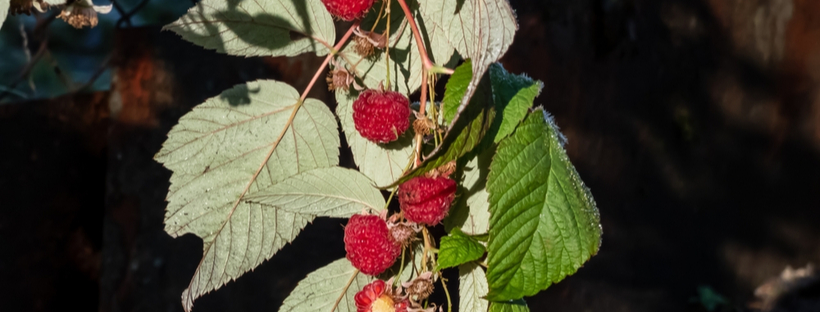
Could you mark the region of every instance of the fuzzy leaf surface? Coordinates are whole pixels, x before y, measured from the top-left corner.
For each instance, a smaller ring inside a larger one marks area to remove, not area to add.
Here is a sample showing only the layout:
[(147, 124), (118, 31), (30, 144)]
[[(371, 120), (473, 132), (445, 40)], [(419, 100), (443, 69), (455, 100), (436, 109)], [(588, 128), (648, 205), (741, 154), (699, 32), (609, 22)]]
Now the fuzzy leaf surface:
[(495, 154), (495, 148), (489, 148), (476, 155), (469, 159), (465, 165), (461, 166), (463, 173), (463, 177), (462, 181), (459, 185), (460, 190), (458, 192), (459, 196), (450, 211), (450, 215), (444, 220), (445, 227), (449, 232), (458, 227), (465, 233), (472, 235), (486, 234), (489, 229), (489, 221), (490, 217), (488, 195), (486, 188), (486, 180), (493, 155)]
[(308, 99), (299, 107), (299, 93), (285, 83), (268, 80), (261, 80), (232, 88), (196, 107), (182, 118), (170, 132), (166, 141), (155, 159), (173, 172), (167, 200), (165, 231), (175, 238), (190, 233), (203, 238), (203, 258), (197, 267), (191, 282), (183, 294), (183, 306), (190, 312), (194, 300), (202, 295), (223, 285), (257, 266), (295, 238), (301, 229), (316, 216), (305, 212), (295, 213), (264, 205), (247, 203), (242, 198), (303, 172), (338, 165), (339, 141), (336, 121), (326, 105), (317, 100)]
[(577, 271), (590, 257), (596, 254), (600, 246), (601, 232), (598, 210), (591, 195), (568, 158), (563, 148), (564, 139), (548, 114), (540, 108), (529, 115), (513, 134), (500, 142), (491, 166), (487, 182), (491, 214), (487, 261), (488, 267), (487, 275), (490, 291), (487, 297), (489, 301), (506, 301), (531, 296)]
[(327, 54), (335, 41), (335, 28), (333, 20), (320, 0), (202, 0), (193, 7), (183, 17), (163, 28), (173, 31), (192, 43), (230, 55), (247, 56), (293, 56), (311, 51), (320, 56)]
[(0, 28), (2, 28), (4, 22), (9, 12), (10, 2), (10, 0), (0, 0)]
[[(278, 311), (283, 312), (300, 312), (329, 311), (342, 292), (356, 270), (346, 258), (341, 258), (311, 273), (304, 279), (300, 281), (296, 287), (285, 300)], [(335, 311), (342, 312), (357, 312), (354, 297), (356, 293), (374, 279), (364, 274), (357, 274), (350, 286), (344, 293), (341, 301)]]
[(544, 84), (540, 81), (535, 81), (525, 75), (518, 75), (507, 72), (500, 63), (495, 63), (490, 66), (489, 73), (493, 90), (494, 100), (499, 117), (497, 117), (494, 123), (492, 132), (494, 135), (493, 141), (496, 143), (513, 132), (518, 124), (526, 117), (528, 111), (532, 106), (535, 99), (541, 92)]
[(354, 95), (349, 95), (346, 91), (340, 90), (336, 93), (337, 104), (336, 112), (340, 120), (347, 142), (350, 147), (357, 165), (362, 173), (374, 181), (377, 186), (386, 185), (400, 178), (413, 153), (412, 142), (412, 131), (408, 131), (396, 141), (383, 145), (371, 142), (359, 134), (354, 125), (352, 105), (355, 100)]
[(489, 312), (529, 312), (530, 310), (524, 301), (525, 300), (514, 300), (516, 301), (504, 302), (491, 302), (490, 305)]
[(477, 240), (465, 234), (457, 228), (447, 236), (441, 238), (439, 253), (437, 260), (439, 270), (458, 266), (478, 259), (482, 257), (487, 249)]
[(385, 205), (385, 201), (379, 190), (375, 188), (373, 181), (358, 171), (339, 167), (328, 167), (315, 169), (298, 174), (245, 197), (246, 202), (276, 207), (283, 211), (331, 217), (347, 218), (365, 209), (375, 212), (381, 211)]
[[(397, 185), (445, 164), (467, 154), (480, 143), (490, 127), (495, 114), (489, 77), (485, 75), (478, 92), (465, 112), (459, 118), (453, 119), (451, 124), (440, 145), (427, 156), (421, 165), (397, 181), (392, 185)], [(448, 97), (446, 92), (442, 104), (445, 116), (448, 109), (452, 108), (451, 102), (461, 98), (461, 94), (452, 94)], [(446, 89), (463, 90), (464, 79), (452, 79), (446, 85)], [(454, 76), (465, 77), (464, 72), (472, 72), (469, 60), (455, 70)]]
[(458, 266), (459, 276), (459, 302), (458, 311), (469, 311), (484, 312), (488, 310), (490, 304), (484, 297), (488, 291), (487, 279), (484, 271), (476, 262), (463, 264)]

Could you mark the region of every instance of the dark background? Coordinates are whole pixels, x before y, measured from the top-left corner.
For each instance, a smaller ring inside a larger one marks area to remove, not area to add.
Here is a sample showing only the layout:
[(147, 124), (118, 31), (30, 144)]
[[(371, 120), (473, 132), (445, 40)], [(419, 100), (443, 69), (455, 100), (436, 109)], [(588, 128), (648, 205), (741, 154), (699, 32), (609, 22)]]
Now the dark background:
[[(712, 293), (724, 299), (716, 311), (820, 311), (820, 287), (815, 277), (777, 279), (787, 267), (796, 269), (820, 263), (820, 0), (512, 0), (521, 28), (502, 62), (510, 72), (525, 73), (546, 83), (538, 102), (553, 114), (569, 141), (567, 152), (598, 202), (604, 230), (602, 250), (576, 274), (527, 301), (532, 311), (706, 311)], [(281, 79), (302, 89), (322, 60), (309, 55), (292, 58), (244, 58), (221, 55), (199, 48), (159, 28), (184, 13), (191, 1), (122, 1), (123, 12), (140, 7), (128, 20), (115, 27), (124, 14), (115, 10), (93, 30), (74, 31), (58, 20), (52, 23), (47, 44), (51, 57), (40, 61), (29, 80), (18, 84), (0, 106), (0, 311), (55, 311), (70, 308), (83, 311), (181, 311), (180, 296), (202, 255), (202, 240), (191, 235), (174, 240), (163, 232), (164, 199), (171, 174), (152, 159), (177, 119), (196, 105), (233, 85), (260, 78)], [(195, 311), (275, 311), (297, 282), (312, 270), (343, 256), (341, 220), (318, 219), (278, 254), (252, 272), (197, 301)], [(23, 45), (19, 27), (32, 33), (40, 17), (9, 17), (0, 36), (0, 92), (16, 81), (27, 62), (23, 50), (35, 51), (43, 39), (31, 33), (28, 47)], [(333, 103), (322, 83), (310, 95)], [(81, 89), (99, 71), (99, 77)]]

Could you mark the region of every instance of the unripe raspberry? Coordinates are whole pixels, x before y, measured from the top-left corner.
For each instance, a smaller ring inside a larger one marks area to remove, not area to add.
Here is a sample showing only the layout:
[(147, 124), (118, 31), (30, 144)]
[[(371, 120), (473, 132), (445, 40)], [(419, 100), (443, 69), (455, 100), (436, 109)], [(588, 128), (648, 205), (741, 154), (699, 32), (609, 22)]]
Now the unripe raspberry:
[(375, 0), (321, 0), (330, 14), (334, 16), (346, 21), (350, 21), (364, 17), (372, 6)]
[(383, 272), (392, 265), (401, 253), (401, 246), (390, 237), (386, 222), (378, 216), (374, 215), (353, 215), (345, 228), (345, 235), (344, 239), (347, 258), (352, 264), (355, 267), (365, 274), (373, 276), (377, 275)]
[(383, 280), (376, 280), (366, 286), (353, 297), (357, 308), (357, 312), (406, 312), (409, 305), (406, 299), (398, 302), (391, 295), (391, 291), (386, 287), (389, 287)]
[(430, 226), (434, 226), (440, 223), (445, 217), (449, 211), (451, 204), (455, 197), (457, 186), (456, 181), (444, 176), (431, 177), (421, 176), (412, 179), (400, 185), (398, 191), (398, 199), (402, 210), (406, 219), (413, 222)]
[(402, 94), (397, 92), (368, 89), (362, 92), (353, 104), (353, 119), (356, 130), (365, 138), (376, 143), (386, 143), (394, 141), (409, 128), (410, 123), (409, 120), (411, 112), (408, 98)]

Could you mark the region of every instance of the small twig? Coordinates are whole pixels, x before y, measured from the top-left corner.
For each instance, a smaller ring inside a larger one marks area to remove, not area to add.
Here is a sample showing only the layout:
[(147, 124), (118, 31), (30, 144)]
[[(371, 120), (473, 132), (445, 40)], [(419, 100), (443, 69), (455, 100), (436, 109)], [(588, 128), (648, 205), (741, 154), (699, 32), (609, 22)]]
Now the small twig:
[(444, 277), (440, 275), (439, 278), (446, 295), (448, 307), (448, 312), (452, 312), (452, 304), (450, 295), (449, 291), (445, 282), (445, 278)]
[(324, 70), (327, 66), (334, 55), (340, 51), (342, 47), (348, 40), (353, 33), (353, 32), (360, 24), (360, 20), (353, 23), (346, 33), (334, 47), (332, 51), (328, 55), (325, 59), (323, 63), (317, 71), (302, 94), (300, 98), (300, 102), (305, 100), (309, 91), (311, 90), (315, 83), (322, 74)]
[(424, 248), (422, 256), (422, 264), (421, 272), (426, 272), (427, 270), (428, 250), (431, 250), (432, 248), (429, 237), (429, 233), (427, 227), (423, 227), (422, 229), (422, 233), (424, 241)]
[(338, 306), (341, 301), (344, 297), (352, 283), (355, 279), (359, 272), (357, 268), (347, 283), (342, 292), (335, 302), (330, 312), (334, 312)]

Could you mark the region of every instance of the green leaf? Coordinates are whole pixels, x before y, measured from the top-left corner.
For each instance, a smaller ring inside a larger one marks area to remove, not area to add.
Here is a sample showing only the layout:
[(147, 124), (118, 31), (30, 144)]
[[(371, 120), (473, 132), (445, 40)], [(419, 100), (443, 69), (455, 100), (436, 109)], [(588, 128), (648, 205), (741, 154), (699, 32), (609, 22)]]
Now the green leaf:
[(296, 90), (282, 82), (263, 80), (234, 87), (196, 107), (182, 118), (172, 130), (155, 159), (173, 172), (165, 219), (165, 229), (173, 238), (191, 233), (203, 238), (203, 257), (188, 288), (183, 294), (183, 306), (189, 312), (194, 300), (202, 295), (223, 285), (257, 266), (295, 238), (301, 229), (316, 216), (309, 213), (293, 213), (273, 207), (244, 202), (244, 197), (305, 171), (338, 165), (339, 139), (336, 120), (325, 104), (309, 98), (300, 105), (300, 95)]
[(524, 301), (525, 300), (513, 300), (515, 301), (503, 302), (494, 302), (490, 303), (489, 312), (529, 312), (530, 310)]
[[(356, 270), (346, 258), (341, 258), (309, 274), (306, 278), (302, 280), (285, 300), (278, 311), (283, 312), (301, 312), (330, 311), (339, 296), (340, 296)], [(354, 299), (355, 294), (374, 279), (364, 274), (356, 274), (335, 311), (340, 312), (356, 312), (357, 310)]]
[(539, 81), (535, 81), (525, 75), (517, 75), (507, 72), (500, 63), (494, 63), (489, 67), (490, 78), (493, 90), (494, 98), (496, 109), (501, 118), (497, 117), (491, 132), (494, 132), (494, 142), (497, 143), (502, 139), (512, 133), (520, 122), (525, 118), (530, 107), (532, 107), (534, 100), (540, 93), (543, 88), (543, 83)]
[(464, 166), (460, 166), (463, 172), (463, 178), (460, 186), (459, 195), (451, 208), (450, 213), (444, 221), (445, 229), (451, 231), (455, 228), (460, 228), (465, 233), (472, 235), (486, 234), (489, 229), (489, 221), (490, 217), (489, 208), (488, 193), (486, 190), (486, 180), (493, 155), (495, 154), (495, 148), (489, 148), (471, 158)]
[(408, 131), (396, 141), (383, 145), (374, 143), (361, 136), (354, 127), (352, 107), (355, 97), (342, 90), (338, 90), (336, 94), (337, 104), (336, 112), (340, 120), (347, 142), (351, 149), (355, 161), (362, 173), (374, 181), (376, 185), (386, 185), (399, 179), (411, 160), (413, 152), (412, 141), (412, 131)]
[[(390, 78), (391, 90), (406, 94), (414, 93), (420, 86), (422, 79), (422, 65), (421, 58), (415, 43), (411, 29), (407, 24), (402, 22), (405, 18), (397, 1), (391, 1), (391, 18), (391, 31), (390, 36), (393, 41), (389, 46), (390, 62)], [(363, 80), (365, 87), (372, 89), (376, 88), (387, 79), (387, 54), (382, 51), (377, 51), (375, 56), (364, 58), (355, 52), (356, 44), (351, 42), (344, 47), (341, 52), (344, 56), (338, 63)], [(370, 30), (375, 20), (374, 14), (370, 14), (363, 20), (361, 29)], [(374, 32), (383, 33), (386, 27), (384, 18), (376, 28)]]
[(472, 262), (458, 266), (459, 274), (459, 304), (458, 311), (468, 311), (483, 312), (487, 311), (490, 304), (484, 297), (488, 291), (487, 280), (483, 269), (476, 263)]
[(308, 52), (313, 52), (320, 56), (329, 53), (336, 39), (335, 28), (333, 20), (320, 0), (202, 0), (186, 14), (176, 21), (163, 28), (173, 31), (192, 43), (230, 55), (247, 56), (293, 56)]
[[(471, 104), (465, 113), (455, 118), (452, 122), (440, 145), (429, 154), (420, 166), (402, 177), (391, 186), (397, 185), (417, 176), (421, 175), (469, 153), (480, 143), (490, 127), (495, 114), (489, 77), (485, 75), (475, 97), (471, 100)], [(446, 88), (460, 89), (462, 80), (449, 80)], [(456, 69), (459, 76), (464, 75), (460, 71), (471, 71), (470, 62), (466, 62)], [(447, 104), (453, 97), (448, 97), (446, 93), (442, 106), (446, 108), (451, 106)]]
[(438, 270), (454, 267), (476, 260), (482, 257), (486, 251), (484, 246), (478, 241), (465, 234), (456, 227), (448, 236), (441, 237), (440, 247), (437, 262)]
[(596, 254), (600, 246), (601, 232), (598, 210), (589, 190), (585, 187), (563, 148), (563, 138), (547, 113), (540, 108), (529, 115), (513, 134), (501, 141), (492, 163), (487, 183), (491, 213), (487, 263), (489, 268), (487, 274), (490, 290), (487, 299), (493, 301), (505, 301), (531, 296), (577, 271), (591, 256)]
[(472, 65), (471, 60), (467, 60), (456, 69), (447, 82), (441, 106), (443, 120), (447, 124), (451, 124), (456, 115), (459, 105), (466, 92), (466, 89), (473, 77)]
[(9, 0), (0, 0), (0, 29), (1, 29), (9, 11), (9, 8), (10, 4)]
[(472, 60), (473, 76), (460, 103), (457, 114), (464, 112), (470, 100), (476, 91), (489, 65), (497, 61), (504, 55), (511, 44), (518, 27), (515, 15), (507, 0), (445, 0), (454, 1), (459, 5), (455, 12), (455, 16), (449, 20), (449, 41), (464, 58)]
[(449, 61), (453, 55), (454, 51), (454, 47), (449, 43), (449, 24), (453, 17), (456, 10), (457, 0), (440, 0), (438, 1), (419, 1), (419, 11), (422, 16), (419, 24), (420, 30), (425, 37), (425, 43), (430, 51), (429, 55), (432, 61), (437, 64), (443, 64)]
[(384, 207), (385, 201), (379, 190), (375, 188), (372, 181), (358, 171), (337, 167), (331, 167), (311, 170), (288, 178), (280, 182), (245, 197), (246, 202), (276, 207), (284, 211), (330, 217), (348, 218), (354, 214), (366, 209), (376, 212), (381, 211)]

